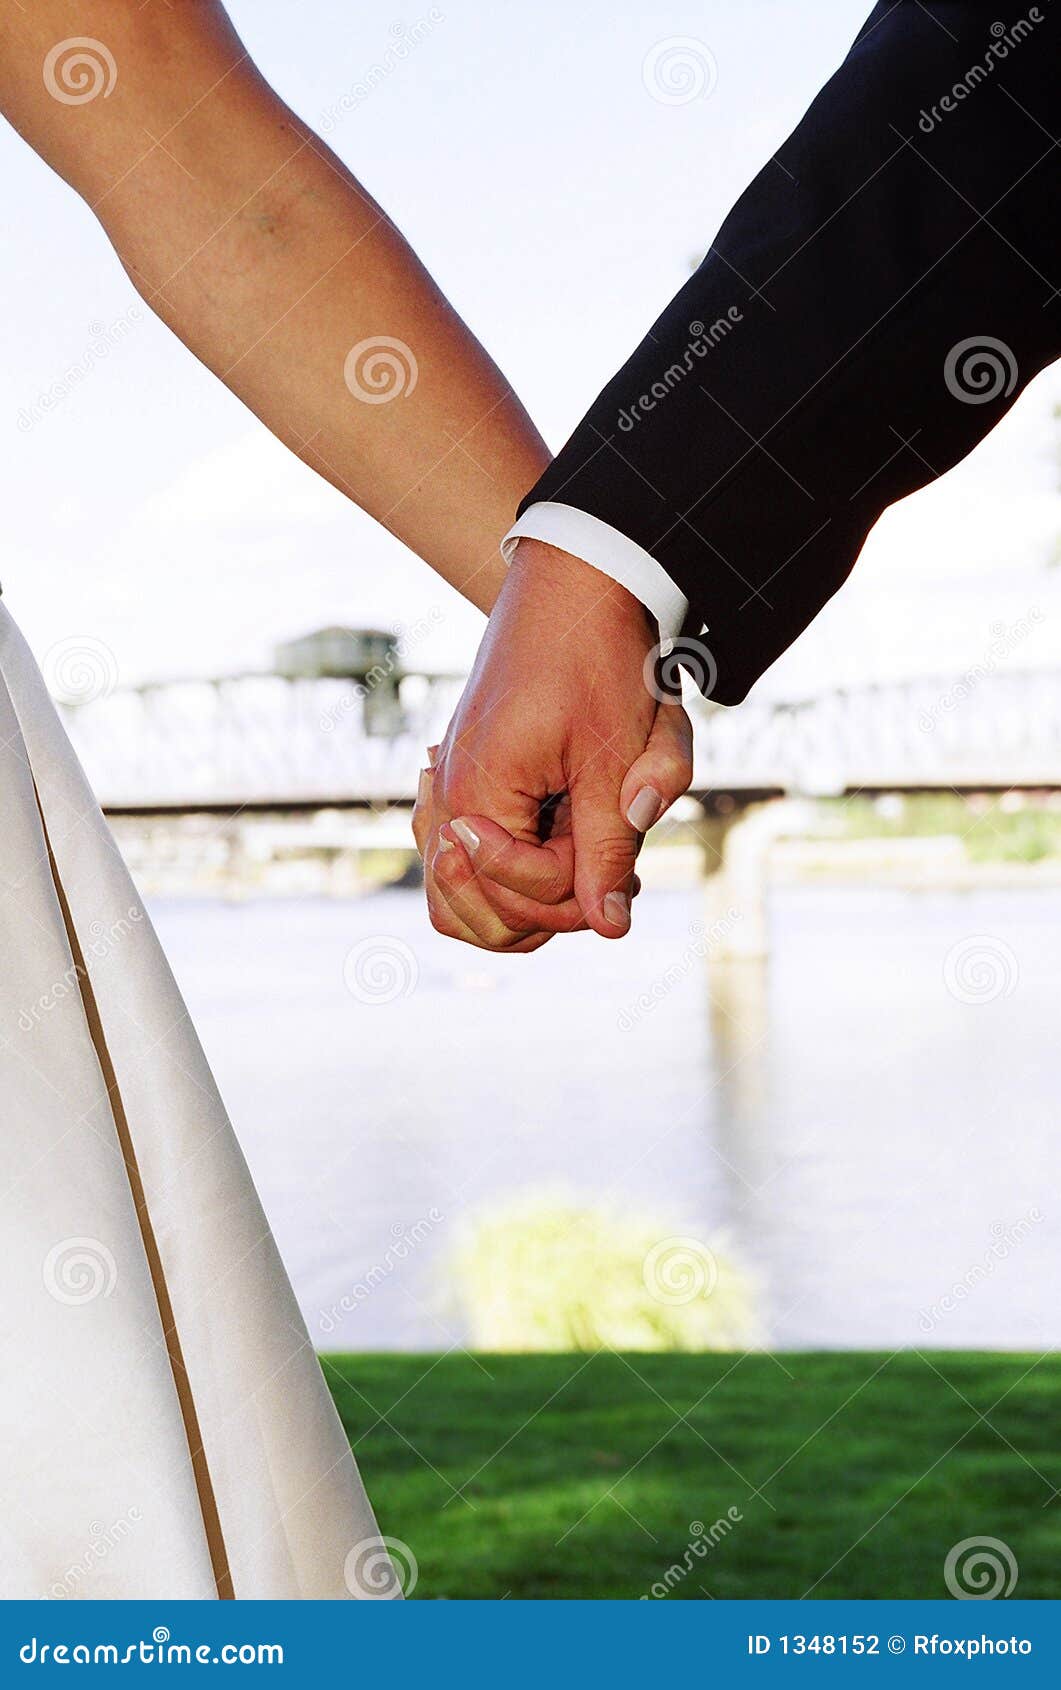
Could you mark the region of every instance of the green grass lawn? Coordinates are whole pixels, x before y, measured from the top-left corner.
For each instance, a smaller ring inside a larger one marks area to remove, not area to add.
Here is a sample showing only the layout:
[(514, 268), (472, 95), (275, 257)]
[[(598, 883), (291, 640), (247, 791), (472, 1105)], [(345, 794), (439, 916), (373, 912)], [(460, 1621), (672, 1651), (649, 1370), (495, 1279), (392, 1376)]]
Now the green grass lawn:
[[(409, 1544), (419, 1567), (415, 1597), (636, 1597), (665, 1589), (669, 1599), (778, 1597), (939, 1597), (947, 1595), (942, 1569), (949, 1548), (963, 1539), (987, 1535), (1006, 1542), (1019, 1564), (1018, 1597), (1061, 1596), (1061, 1359), (1024, 1356), (945, 1353), (884, 1355), (848, 1353), (736, 1357), (729, 1355), (327, 1356), (324, 1368), (385, 1534)], [(722, 1518), (726, 1523), (702, 1556), (686, 1552)]]

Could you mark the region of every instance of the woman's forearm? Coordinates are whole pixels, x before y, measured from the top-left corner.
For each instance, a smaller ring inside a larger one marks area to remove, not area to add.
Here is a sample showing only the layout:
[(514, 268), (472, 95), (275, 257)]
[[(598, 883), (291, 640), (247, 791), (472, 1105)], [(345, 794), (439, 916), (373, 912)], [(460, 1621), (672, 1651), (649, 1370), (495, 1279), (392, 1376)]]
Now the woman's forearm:
[[(141, 295), (191, 349), (296, 453), (380, 521), (482, 609), (490, 609), (505, 569), (496, 549), (520, 498), (542, 472), (548, 453), (525, 411), (487, 354), (447, 302), (398, 230), (344, 167), (263, 82), (215, 0), (187, 0), (172, 8), (142, 7), (134, 0), (39, 0), (31, 14), (10, 13), (0, 26), (0, 101), (13, 124), (92, 206)], [(46, 64), (53, 46), (75, 35), (97, 38), (107, 55), (86, 47)], [(102, 81), (98, 97), (74, 102), (59, 96), (86, 92), (93, 76)]]

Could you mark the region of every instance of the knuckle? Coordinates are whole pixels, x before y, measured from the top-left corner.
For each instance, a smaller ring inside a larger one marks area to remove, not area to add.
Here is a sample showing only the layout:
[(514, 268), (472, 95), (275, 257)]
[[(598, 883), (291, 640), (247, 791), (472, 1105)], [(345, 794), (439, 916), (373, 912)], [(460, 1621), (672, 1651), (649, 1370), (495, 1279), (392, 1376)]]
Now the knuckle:
[(436, 848), (432, 861), (432, 874), (435, 881), (440, 887), (452, 889), (460, 882), (460, 862), (458, 853), (454, 851), (442, 851)]
[(507, 949), (514, 940), (523, 936), (514, 933), (502, 922), (488, 914), (477, 913), (473, 916), (465, 916), (469, 941), (480, 948), (491, 951), (499, 951)]
[(512, 894), (503, 899), (498, 899), (495, 905), (495, 912), (499, 922), (504, 924), (511, 934), (516, 934), (525, 937), (539, 930), (541, 923), (538, 913), (532, 908), (527, 906), (518, 895)]
[(543, 864), (536, 868), (532, 876), (528, 878), (527, 895), (541, 902), (550, 903), (558, 902), (566, 895), (567, 889), (564, 876), (557, 866)]
[(624, 832), (600, 836), (593, 841), (593, 854), (598, 864), (607, 867), (624, 867), (630, 864), (633, 859), (634, 839), (632, 834)]
[(466, 754), (456, 755), (451, 754), (436, 766), (433, 777), (435, 801), (449, 818), (467, 812), (476, 813), (476, 801), (483, 784), (482, 764), (478, 758)]
[(450, 774), (443, 782), (438, 795), (439, 809), (447, 819), (470, 813), (477, 813), (473, 779), (465, 772)]
[(591, 858), (594, 867), (602, 877), (617, 883), (632, 871), (635, 855), (635, 842), (632, 837), (620, 836), (595, 841), (592, 847)]
[(499, 901), (496, 905), (483, 898), (481, 907), (469, 917), (469, 923), (486, 944), (493, 949), (510, 944), (515, 936), (522, 937), (527, 928), (520, 922), (517, 912), (509, 907), (507, 902)]
[(484, 948), (494, 951), (506, 951), (512, 948), (514, 944), (523, 940), (526, 936), (523, 931), (514, 931), (502, 926), (491, 929), (489, 933), (481, 938)]

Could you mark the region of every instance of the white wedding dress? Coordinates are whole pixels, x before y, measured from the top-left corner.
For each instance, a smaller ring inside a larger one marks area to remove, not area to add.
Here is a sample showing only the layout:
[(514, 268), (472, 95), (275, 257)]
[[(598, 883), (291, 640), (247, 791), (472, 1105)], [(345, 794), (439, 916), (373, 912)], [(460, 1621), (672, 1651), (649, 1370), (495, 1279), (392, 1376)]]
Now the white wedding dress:
[(235, 1136), (164, 955), (27, 647), (0, 603), (0, 1211), (4, 1228), (0, 1309), (0, 1598), (342, 1598), (399, 1593), (363, 1487)]

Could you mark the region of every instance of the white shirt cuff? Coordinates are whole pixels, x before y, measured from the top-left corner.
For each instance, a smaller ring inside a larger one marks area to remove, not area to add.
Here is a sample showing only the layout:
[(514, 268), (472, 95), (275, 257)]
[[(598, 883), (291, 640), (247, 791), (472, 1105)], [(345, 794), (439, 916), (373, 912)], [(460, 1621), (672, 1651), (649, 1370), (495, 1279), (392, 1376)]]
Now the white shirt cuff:
[(619, 583), (640, 600), (658, 622), (661, 642), (674, 642), (683, 626), (689, 601), (650, 553), (618, 530), (583, 510), (558, 502), (540, 502), (529, 507), (501, 541), (501, 551), (506, 563), (510, 563), (519, 539), (533, 538), (572, 554)]

